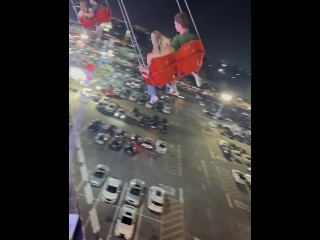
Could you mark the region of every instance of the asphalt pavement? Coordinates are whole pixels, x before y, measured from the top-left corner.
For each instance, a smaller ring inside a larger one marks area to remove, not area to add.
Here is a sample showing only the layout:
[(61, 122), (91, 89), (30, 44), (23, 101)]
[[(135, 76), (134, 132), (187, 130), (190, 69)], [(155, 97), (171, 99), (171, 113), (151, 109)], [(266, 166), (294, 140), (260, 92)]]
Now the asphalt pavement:
[[(79, 135), (79, 140), (81, 147), (74, 161), (74, 175), (75, 187), (78, 193), (79, 206), (85, 225), (87, 239), (92, 239), (97, 234), (103, 239), (117, 239), (113, 234), (113, 220), (118, 208), (122, 205), (123, 201), (119, 201), (115, 206), (103, 202), (99, 199), (102, 188), (95, 188), (90, 186), (85, 175), (89, 175), (100, 162), (109, 166), (111, 170), (111, 176), (115, 176), (122, 180), (124, 185), (134, 178), (138, 178), (146, 182), (146, 186), (159, 186), (165, 188), (168, 197), (165, 211), (162, 215), (154, 214), (147, 209), (145, 197), (142, 205), (139, 209), (139, 219), (133, 239), (251, 239), (250, 228), (251, 223), (250, 210), (250, 191), (247, 187), (241, 188), (232, 180), (231, 169), (245, 171), (246, 165), (230, 162), (223, 158), (215, 142), (223, 137), (213, 130), (208, 133), (205, 129), (206, 119), (200, 118), (201, 108), (191, 93), (181, 92), (186, 98), (175, 107), (175, 102), (172, 103), (173, 112), (169, 115), (157, 112), (127, 100), (117, 99), (111, 99), (127, 111), (137, 106), (144, 114), (151, 116), (155, 114), (161, 118), (166, 117), (172, 126), (166, 135), (155, 129), (140, 127), (135, 120), (129, 124), (113, 117), (104, 115), (97, 111), (95, 102), (90, 101), (86, 106)], [(169, 143), (167, 155), (161, 156), (155, 155), (143, 150), (133, 157), (125, 155), (122, 150), (115, 151), (97, 146), (93, 141), (95, 134), (87, 132), (87, 125), (94, 119), (101, 119), (131, 133), (136, 133), (144, 137), (149, 137), (155, 140), (160, 139)], [(74, 119), (77, 112), (79, 93), (70, 92), (70, 112)], [(177, 97), (175, 101), (182, 101)]]

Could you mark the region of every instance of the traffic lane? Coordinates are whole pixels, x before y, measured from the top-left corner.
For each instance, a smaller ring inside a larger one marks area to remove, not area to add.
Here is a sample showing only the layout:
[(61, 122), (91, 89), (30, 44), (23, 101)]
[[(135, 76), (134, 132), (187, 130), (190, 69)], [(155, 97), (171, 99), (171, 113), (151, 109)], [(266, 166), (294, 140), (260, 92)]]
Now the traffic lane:
[[(185, 178), (184, 181), (185, 186), (184, 189), (185, 218), (186, 230), (193, 236), (195, 236), (201, 239), (210, 239), (214, 236), (218, 239), (237, 239), (232, 232), (232, 224), (231, 226), (228, 219), (230, 210), (227, 202), (225, 194), (218, 181), (212, 181), (213, 176), (209, 175), (210, 186), (208, 185), (204, 176), (206, 175), (205, 171), (202, 166), (199, 170), (200, 164), (198, 163), (197, 170), (192, 166), (191, 159), (185, 158), (191, 164), (184, 164), (187, 165), (184, 169), (185, 173), (193, 177)], [(200, 153), (199, 158), (205, 158)], [(198, 222), (193, 222), (195, 218)]]
[[(191, 176), (193, 178), (184, 178), (185, 186), (184, 188), (186, 221), (187, 227), (185, 228), (190, 230), (190, 232), (201, 239), (201, 235), (206, 238), (211, 235), (209, 233), (206, 237), (203, 232), (211, 233), (213, 235), (222, 235), (211, 227), (213, 218), (212, 207), (214, 208), (224, 209), (223, 214), (220, 214), (219, 218), (225, 219), (224, 212), (229, 210), (225, 195), (220, 186), (212, 175), (208, 175), (208, 179), (207, 181), (201, 160), (205, 161), (206, 166), (213, 163), (206, 161), (211, 158), (209, 154), (202, 136), (201, 131), (196, 131), (196, 127), (189, 132), (195, 137), (189, 142), (185, 141), (181, 143), (183, 151), (182, 150), (184, 175)], [(195, 225), (193, 220), (193, 219), (199, 219)], [(186, 121), (188, 121), (188, 117), (185, 117)], [(189, 122), (193, 119), (189, 117)], [(208, 172), (207, 167), (205, 167), (207, 172)], [(229, 229), (230, 227), (224, 227)]]

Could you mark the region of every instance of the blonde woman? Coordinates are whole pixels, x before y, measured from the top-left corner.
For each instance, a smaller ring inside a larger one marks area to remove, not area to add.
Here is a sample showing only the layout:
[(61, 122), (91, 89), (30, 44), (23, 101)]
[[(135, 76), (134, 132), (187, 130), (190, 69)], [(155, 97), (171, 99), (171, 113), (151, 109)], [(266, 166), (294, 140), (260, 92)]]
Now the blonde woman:
[[(151, 33), (151, 40), (153, 47), (152, 53), (148, 53), (147, 58), (147, 62), (148, 66), (150, 66), (152, 59), (173, 53), (174, 51), (173, 47), (171, 47), (170, 39), (169, 39), (159, 32), (155, 31)], [(150, 103), (153, 104), (158, 101), (158, 99), (155, 86), (149, 85), (147, 85), (148, 90), (148, 94), (151, 96)], [(177, 90), (176, 81), (175, 81), (170, 84), (166, 84), (170, 89), (171, 94), (178, 95), (180, 95), (179, 94)], [(148, 69), (146, 69), (142, 66), (139, 66), (139, 70), (143, 73), (142, 74), (148, 75)]]

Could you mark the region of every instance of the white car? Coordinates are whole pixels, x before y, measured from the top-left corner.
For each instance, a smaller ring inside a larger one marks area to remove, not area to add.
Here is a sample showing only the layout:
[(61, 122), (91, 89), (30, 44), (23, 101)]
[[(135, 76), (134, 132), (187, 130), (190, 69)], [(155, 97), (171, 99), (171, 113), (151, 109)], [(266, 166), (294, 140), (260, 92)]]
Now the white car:
[(243, 185), (247, 184), (245, 182), (245, 177), (243, 173), (237, 170), (232, 169), (234, 170), (232, 170), (232, 175), (236, 183), (238, 183)]
[(160, 154), (165, 154), (167, 152), (166, 143), (166, 142), (159, 140), (157, 140), (155, 146), (156, 144), (156, 152)]
[(206, 108), (203, 108), (202, 110), (203, 114), (204, 112), (205, 114), (209, 112), (210, 111)]
[(249, 174), (245, 174), (244, 176), (246, 181), (251, 188), (251, 175)]
[(199, 102), (200, 106), (206, 106), (204, 102), (202, 101)]
[(147, 204), (148, 208), (153, 211), (158, 213), (162, 213), (163, 211), (165, 200), (165, 192), (162, 188), (155, 186), (151, 186), (149, 189), (148, 203)]
[(119, 95), (120, 94), (122, 90), (119, 88), (117, 87), (112, 90), (113, 91), (115, 95)]
[(231, 160), (239, 162), (242, 162), (242, 157), (240, 151), (236, 150), (231, 150)]
[(153, 140), (149, 138), (145, 138), (142, 143), (141, 146), (147, 149), (153, 149)]
[(217, 123), (213, 121), (209, 122), (208, 123), (211, 128), (217, 128)]
[(104, 97), (98, 101), (97, 104), (100, 105), (108, 105), (109, 104), (109, 100), (108, 102), (109, 98), (108, 97)]
[(122, 109), (117, 109), (115, 113), (114, 112), (114, 116), (121, 119), (125, 119), (126, 115), (124, 110)]
[(154, 106), (148, 101), (145, 102), (145, 107), (150, 108), (152, 108)]
[(168, 114), (172, 113), (171, 112), (171, 107), (167, 105), (164, 105), (162, 112)]
[(91, 96), (93, 89), (89, 88), (85, 88), (81, 90), (81, 94), (83, 94), (89, 97)]
[(108, 177), (107, 179), (107, 183), (105, 188), (103, 191), (102, 196), (102, 200), (104, 201), (112, 204), (116, 203), (119, 197), (121, 191), (122, 181), (115, 177)]
[(242, 158), (245, 163), (249, 166), (251, 166), (251, 156), (250, 156), (246, 154), (242, 154)]
[(97, 144), (102, 146), (106, 145), (106, 144), (111, 137), (109, 134), (103, 133), (98, 133), (95, 138), (94, 141)]
[(137, 210), (135, 207), (125, 204), (121, 207), (115, 226), (114, 231), (114, 235), (117, 236), (124, 235), (125, 240), (130, 240), (133, 236), (137, 218)]
[(222, 140), (220, 140), (219, 139), (218, 144), (220, 147), (224, 147), (227, 146), (227, 142)]
[(112, 102), (110, 103), (108, 103), (105, 108), (105, 111), (110, 113), (114, 113), (115, 112), (117, 108), (117, 104)]

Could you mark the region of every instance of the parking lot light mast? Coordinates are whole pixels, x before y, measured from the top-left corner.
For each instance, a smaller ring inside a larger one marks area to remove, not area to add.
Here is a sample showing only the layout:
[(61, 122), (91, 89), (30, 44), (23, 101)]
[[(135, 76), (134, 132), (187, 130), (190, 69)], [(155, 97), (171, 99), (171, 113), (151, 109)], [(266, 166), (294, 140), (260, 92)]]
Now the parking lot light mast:
[(221, 113), (223, 109), (225, 103), (230, 101), (232, 98), (232, 96), (228, 94), (224, 93), (222, 93), (221, 96), (221, 104), (218, 111), (217, 111), (215, 115), (217, 116), (215, 117), (219, 118), (221, 115)]

